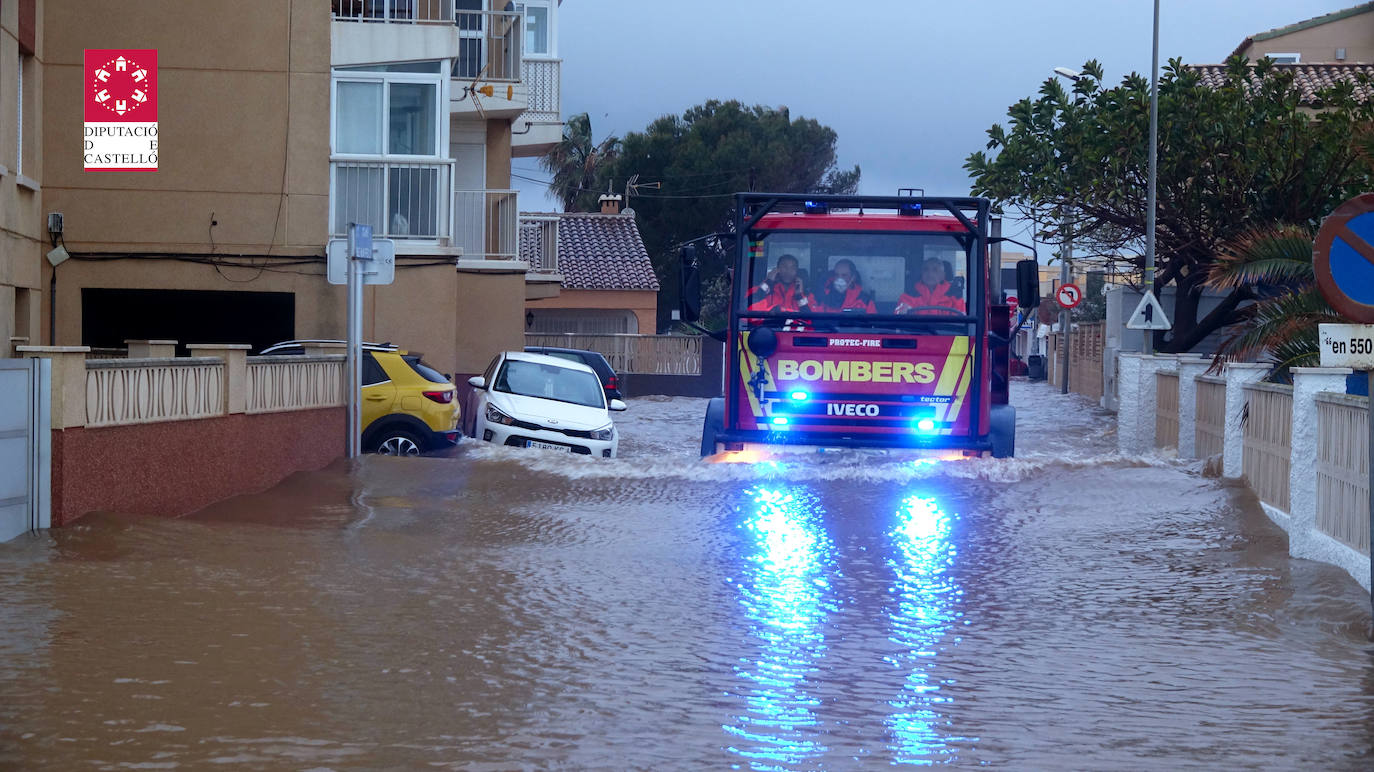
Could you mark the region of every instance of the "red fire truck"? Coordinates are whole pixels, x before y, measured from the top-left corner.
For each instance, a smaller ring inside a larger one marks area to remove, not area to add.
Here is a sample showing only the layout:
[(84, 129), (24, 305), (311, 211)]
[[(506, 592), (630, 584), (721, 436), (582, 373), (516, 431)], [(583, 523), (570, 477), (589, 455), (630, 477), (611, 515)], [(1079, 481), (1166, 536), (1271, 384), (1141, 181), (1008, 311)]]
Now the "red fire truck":
[[(727, 329), (711, 333), (727, 345), (723, 395), (710, 402), (704, 422), (701, 455), (801, 446), (820, 448), (910, 448), (926, 456), (1012, 456), (1015, 443), (1015, 410), (1008, 402), (1009, 309), (991, 297), (988, 262), (989, 201), (981, 198), (807, 196), (784, 194), (737, 194), (734, 204), (732, 287)], [(683, 249), (682, 310), (684, 320), (694, 324), (700, 316), (700, 275), (694, 246)], [(1018, 267), (1018, 296), (1023, 307), (1033, 307), (1038, 296), (1034, 260)]]

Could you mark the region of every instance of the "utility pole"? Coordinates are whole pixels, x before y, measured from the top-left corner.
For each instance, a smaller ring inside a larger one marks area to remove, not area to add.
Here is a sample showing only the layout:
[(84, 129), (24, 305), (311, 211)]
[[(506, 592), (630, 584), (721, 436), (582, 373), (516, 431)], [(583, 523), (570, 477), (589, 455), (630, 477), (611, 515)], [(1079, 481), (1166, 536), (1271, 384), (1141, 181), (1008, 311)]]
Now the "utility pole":
[[(1144, 287), (1147, 292), (1152, 292), (1155, 279), (1157, 154), (1158, 108), (1159, 0), (1154, 1), (1149, 141), (1148, 160), (1146, 247), (1146, 260), (1144, 274)], [(1153, 355), (1153, 330), (1144, 330), (1143, 354)]]
[[(1060, 354), (1061, 366), (1061, 393), (1067, 394), (1069, 390), (1071, 319), (1071, 313), (1069, 309), (1061, 306), (1059, 325), (1061, 332), (1060, 340), (1061, 348)], [(1061, 287), (1071, 283), (1072, 233), (1067, 212), (1063, 218), (1062, 223), (1065, 236), (1061, 250)]]

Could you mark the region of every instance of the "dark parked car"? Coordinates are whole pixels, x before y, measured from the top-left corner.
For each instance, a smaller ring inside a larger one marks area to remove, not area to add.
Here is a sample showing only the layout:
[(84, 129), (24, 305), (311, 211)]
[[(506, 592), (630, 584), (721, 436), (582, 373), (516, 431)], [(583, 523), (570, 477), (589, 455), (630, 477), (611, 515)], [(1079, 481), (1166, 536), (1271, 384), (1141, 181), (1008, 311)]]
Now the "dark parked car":
[(598, 352), (565, 348), (549, 347), (536, 347), (525, 347), (525, 352), (542, 354), (580, 363), (591, 367), (601, 381), (607, 400), (614, 399), (623, 399), (617, 375), (604, 356)]

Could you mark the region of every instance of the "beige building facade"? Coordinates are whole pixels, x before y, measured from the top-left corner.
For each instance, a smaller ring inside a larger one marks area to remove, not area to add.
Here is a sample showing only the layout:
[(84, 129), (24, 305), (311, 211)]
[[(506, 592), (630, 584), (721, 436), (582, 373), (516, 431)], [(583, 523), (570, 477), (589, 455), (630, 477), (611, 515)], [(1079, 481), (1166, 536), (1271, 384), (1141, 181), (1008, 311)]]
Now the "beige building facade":
[(40, 266), (47, 248), (41, 196), (43, 138), (38, 130), (43, 81), (44, 58), (39, 0), (0, 1), (0, 344), (6, 347), (1, 356), (11, 356), (13, 345), (39, 341), (43, 284)]
[[(364, 336), (421, 352), (442, 372), (478, 373), (496, 351), (523, 346), (525, 288), (535, 283), (515, 246), (518, 206), (509, 181), (513, 148), (541, 152), (534, 129), (512, 136), (536, 97), (523, 79), (525, 34), (556, 40), (552, 13), (537, 30), (523, 11), (492, 11), (483, 0), (251, 0), (230, 4), (128, 0), (93, 24), (90, 4), (78, 0), (36, 0), (35, 121), (31, 179), (8, 171), (0, 177), (1, 285), (19, 289), (0, 291), (0, 333), (30, 337), (33, 342), (117, 347), (128, 339), (171, 339), (191, 343), (249, 343), (256, 349), (287, 338), (344, 338), (344, 288), (326, 282), (326, 247), (354, 222), (370, 224), (376, 236), (396, 241), (396, 283), (367, 288)], [(83, 51), (92, 48), (158, 49), (159, 168), (154, 172), (89, 172), (82, 169)], [(46, 212), (63, 214), (61, 242), (72, 257), (54, 268), (42, 257), (49, 248)], [(18, 2), (0, 2), (4, 63), (18, 46)], [(11, 113), (0, 109), (0, 164), (12, 169)], [(57, 296), (50, 326), (46, 289), (55, 271)]]
[(1268, 56), (1280, 62), (1297, 63), (1374, 63), (1374, 2), (1367, 2), (1318, 17), (1254, 35), (1245, 39), (1233, 53), (1244, 56), (1252, 61)]

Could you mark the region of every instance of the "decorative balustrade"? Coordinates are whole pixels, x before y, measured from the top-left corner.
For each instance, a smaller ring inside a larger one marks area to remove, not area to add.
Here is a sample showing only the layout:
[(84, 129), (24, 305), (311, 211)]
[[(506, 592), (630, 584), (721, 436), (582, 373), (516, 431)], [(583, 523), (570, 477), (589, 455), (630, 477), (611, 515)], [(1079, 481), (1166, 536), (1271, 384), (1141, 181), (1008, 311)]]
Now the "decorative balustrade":
[(251, 414), (343, 406), (344, 356), (301, 356), (287, 355), (249, 358), (247, 362), (247, 391), (246, 412)]
[(666, 375), (701, 375), (702, 341), (701, 336), (658, 335), (526, 333), (526, 345), (568, 348), (596, 351), (605, 356), (612, 368), (619, 373), (632, 373)]
[(86, 361), (86, 426), (93, 427), (192, 419), (222, 415), (224, 411), (224, 363), (218, 358), (197, 357), (178, 359), (135, 360), (110, 359)]

